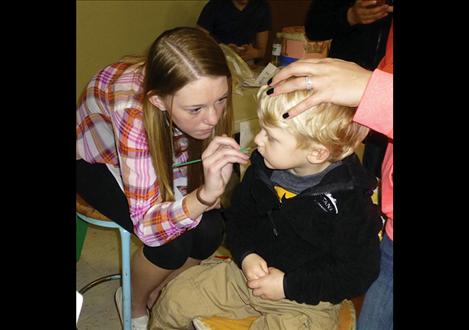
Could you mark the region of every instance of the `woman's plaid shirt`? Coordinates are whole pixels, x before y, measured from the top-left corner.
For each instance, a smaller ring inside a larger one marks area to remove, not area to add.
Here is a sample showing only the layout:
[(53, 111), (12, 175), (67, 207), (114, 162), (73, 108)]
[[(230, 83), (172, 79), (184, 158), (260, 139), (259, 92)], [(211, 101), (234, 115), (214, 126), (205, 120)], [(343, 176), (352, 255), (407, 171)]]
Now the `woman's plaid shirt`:
[[(149, 246), (161, 246), (197, 225), (201, 217), (194, 219), (190, 218), (183, 197), (186, 193), (187, 184), (186, 167), (174, 168), (174, 186), (176, 202), (162, 202), (157, 183), (157, 175), (152, 164), (143, 122), (143, 63), (131, 64), (121, 61), (103, 69), (89, 82), (77, 110), (76, 126), (77, 142), (76, 147), (77, 159), (83, 159), (90, 163), (104, 163), (119, 169), (121, 175), (124, 191), (130, 207), (130, 216), (134, 225), (134, 231), (143, 243)], [(187, 150), (176, 157), (175, 162), (187, 161)], [(187, 138), (177, 138), (183, 149), (187, 146)]]

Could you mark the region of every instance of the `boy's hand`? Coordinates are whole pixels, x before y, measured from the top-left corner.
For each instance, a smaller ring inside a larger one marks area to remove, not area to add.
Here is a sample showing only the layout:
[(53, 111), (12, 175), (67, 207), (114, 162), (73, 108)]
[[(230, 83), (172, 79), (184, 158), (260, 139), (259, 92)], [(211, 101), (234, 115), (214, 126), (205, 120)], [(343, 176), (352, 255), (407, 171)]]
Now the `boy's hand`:
[(242, 270), (248, 281), (258, 279), (268, 274), (268, 269), (266, 261), (261, 257), (255, 253), (251, 253), (244, 258), (242, 262)]
[(285, 292), (284, 294), (283, 284), (284, 272), (280, 271), (280, 270), (273, 267), (268, 268), (269, 273), (265, 276), (261, 278), (249, 281), (248, 282), (248, 287), (253, 289), (253, 295), (264, 299), (275, 300), (279, 300), (285, 298)]

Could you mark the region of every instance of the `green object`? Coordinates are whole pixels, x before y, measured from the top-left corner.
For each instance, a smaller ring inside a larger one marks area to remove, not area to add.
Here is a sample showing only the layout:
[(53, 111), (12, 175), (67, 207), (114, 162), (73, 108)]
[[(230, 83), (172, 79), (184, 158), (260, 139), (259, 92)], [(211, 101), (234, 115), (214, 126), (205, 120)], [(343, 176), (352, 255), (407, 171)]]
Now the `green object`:
[[(192, 164), (197, 163), (202, 161), (202, 159), (198, 159), (190, 161), (175, 164), (171, 167), (175, 168), (178, 167)], [(244, 153), (248, 153), (252, 150), (251, 149), (250, 147), (242, 147), (244, 148), (240, 148), (240, 151)]]
[(80, 258), (82, 249), (86, 236), (88, 225), (85, 221), (82, 220), (77, 217), (76, 220), (76, 261), (78, 262)]

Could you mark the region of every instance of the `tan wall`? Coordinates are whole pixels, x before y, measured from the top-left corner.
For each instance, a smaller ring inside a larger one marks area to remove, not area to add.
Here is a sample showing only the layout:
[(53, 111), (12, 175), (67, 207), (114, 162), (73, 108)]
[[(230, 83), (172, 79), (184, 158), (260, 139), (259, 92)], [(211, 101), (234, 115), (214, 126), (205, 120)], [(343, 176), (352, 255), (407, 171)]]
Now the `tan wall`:
[(76, 91), (77, 100), (91, 77), (100, 69), (125, 55), (135, 54), (139, 55), (143, 54), (160, 33), (167, 29), (179, 26), (194, 26), (202, 8), (206, 4), (207, 0), (188, 0), (166, 1), (162, 0), (144, 1), (133, 0), (119, 1), (106, 0), (102, 1), (95, 0), (91, 1), (77, 0), (76, 5), (77, 20), (76, 33), (76, 76), (77, 80)]

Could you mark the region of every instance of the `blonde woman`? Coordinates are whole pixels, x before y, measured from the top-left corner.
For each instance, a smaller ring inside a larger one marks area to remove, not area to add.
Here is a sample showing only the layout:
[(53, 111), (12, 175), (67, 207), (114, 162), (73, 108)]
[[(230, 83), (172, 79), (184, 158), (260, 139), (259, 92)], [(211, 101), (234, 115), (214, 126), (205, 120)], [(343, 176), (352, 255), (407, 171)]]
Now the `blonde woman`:
[[(132, 257), (132, 325), (133, 329), (147, 329), (148, 309), (154, 304), (161, 286), (176, 274), (210, 256), (222, 242), (223, 222), (219, 210), (220, 198), (231, 175), (234, 163), (246, 164), (248, 156), (239, 151), (240, 147), (230, 136), (233, 116), (231, 104), (231, 75), (222, 50), (212, 38), (199, 29), (182, 27), (165, 31), (151, 45), (146, 58), (127, 57), (101, 70), (88, 84), (77, 109), (77, 192), (99, 211), (136, 235), (144, 243)], [(202, 157), (201, 163), (185, 166), (174, 166), (180, 163)], [(116, 293), (116, 305), (121, 306), (121, 288)]]

